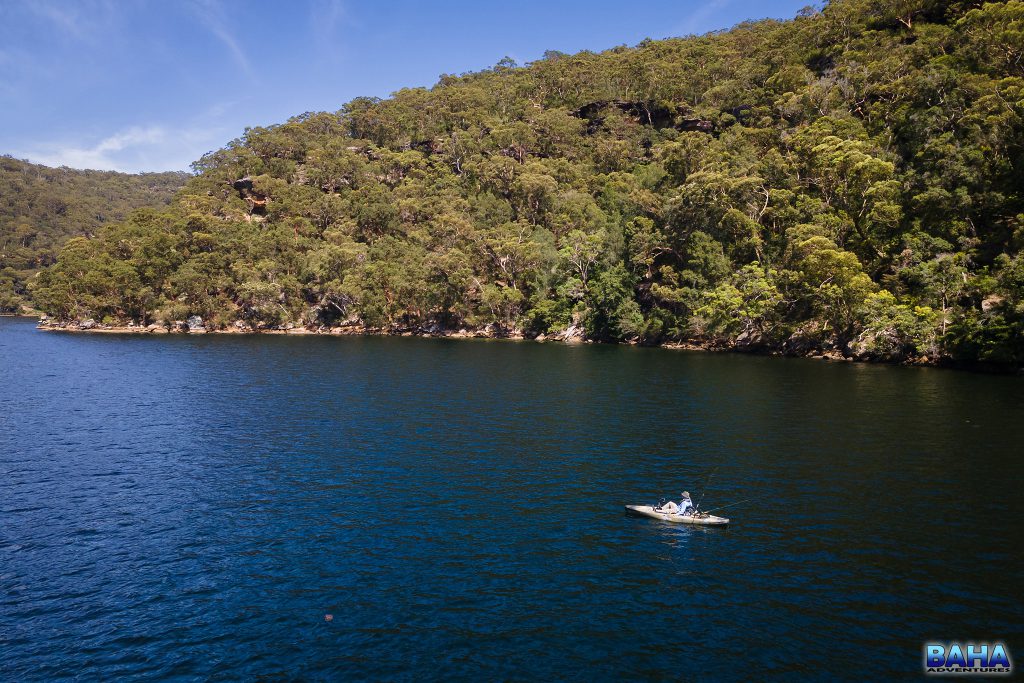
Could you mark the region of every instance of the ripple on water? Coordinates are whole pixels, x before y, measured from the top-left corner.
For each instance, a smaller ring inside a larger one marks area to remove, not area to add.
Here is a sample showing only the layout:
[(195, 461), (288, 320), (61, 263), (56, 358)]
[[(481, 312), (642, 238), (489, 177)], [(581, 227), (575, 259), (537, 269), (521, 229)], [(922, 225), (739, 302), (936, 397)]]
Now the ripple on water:
[[(624, 348), (445, 342), (413, 339), (133, 338), (41, 334), (23, 322), (1, 320), (0, 421), (0, 679), (419, 678), (595, 679), (736, 678), (737, 666), (776, 681), (822, 674), (793, 653), (829, 652), (829, 678), (892, 678), (918, 674), (923, 640), (993, 634), (1016, 646), (1024, 625), (1020, 607), (999, 598), (1024, 594), (1024, 561), (1005, 542), (1022, 534), (1022, 388), (1017, 378)], [(622, 505), (699, 489), (713, 470), (705, 507), (754, 498), (728, 512), (736, 522), (728, 529), (678, 528), (624, 515)], [(937, 551), (950, 538), (970, 538), (970, 553)]]

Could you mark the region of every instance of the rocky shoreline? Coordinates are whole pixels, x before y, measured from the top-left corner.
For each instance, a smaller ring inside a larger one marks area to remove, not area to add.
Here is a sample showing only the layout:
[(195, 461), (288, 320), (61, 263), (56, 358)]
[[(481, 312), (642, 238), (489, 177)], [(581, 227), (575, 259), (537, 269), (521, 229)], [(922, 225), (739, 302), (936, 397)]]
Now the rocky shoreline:
[(393, 336), (450, 339), (480, 339), (563, 343), (567, 345), (609, 343), (676, 350), (815, 359), (833, 362), (944, 368), (992, 374), (1015, 374), (1024, 376), (1024, 368), (994, 363), (957, 361), (947, 357), (927, 357), (883, 358), (863, 356), (847, 350), (796, 345), (781, 348), (762, 344), (742, 336), (736, 340), (704, 339), (673, 340), (656, 343), (647, 343), (634, 340), (618, 342), (604, 342), (587, 338), (582, 325), (574, 324), (563, 330), (549, 334), (533, 334), (516, 329), (509, 330), (492, 323), (482, 327), (451, 329), (436, 324), (414, 327), (371, 327), (354, 317), (334, 326), (306, 326), (289, 323), (275, 327), (252, 326), (240, 319), (225, 327), (210, 327), (197, 315), (182, 321), (153, 323), (144, 326), (136, 323), (120, 324), (104, 324), (91, 319), (79, 320), (57, 320), (44, 315), (38, 319), (37, 329), (46, 331), (99, 334), (162, 335), (197, 335), (209, 334), (234, 335), (351, 336)]
[[(44, 317), (36, 324), (39, 330), (74, 333), (151, 335), (279, 335), (302, 336), (392, 336), (457, 339), (482, 339), (580, 344), (600, 343), (586, 338), (582, 329), (576, 326), (550, 335), (533, 335), (516, 330), (507, 331), (495, 325), (476, 328), (447, 329), (437, 326), (410, 328), (381, 328), (365, 326), (361, 322), (349, 321), (337, 326), (305, 326), (290, 324), (274, 327), (253, 327), (241, 321), (224, 328), (209, 328), (200, 317), (194, 316), (185, 321), (144, 325), (135, 324), (119, 325), (103, 324), (90, 319), (65, 321)], [(802, 357), (837, 362), (862, 362), (916, 366), (953, 367), (1006, 372), (1007, 369), (958, 365), (943, 359), (922, 358), (895, 360), (860, 358), (844, 354), (837, 350), (816, 350), (797, 352), (727, 343), (716, 340), (694, 340), (669, 341), (655, 344), (644, 344), (634, 341), (620, 342), (625, 345), (646, 346), (676, 350), (711, 352), (725, 352), (786, 357)]]
[(253, 327), (240, 320), (228, 327), (214, 328), (208, 327), (200, 317), (194, 316), (185, 321), (175, 321), (171, 323), (154, 323), (145, 326), (133, 323), (121, 325), (99, 323), (91, 319), (70, 321), (50, 319), (44, 316), (38, 320), (37, 329), (77, 333), (155, 335), (168, 334), (287, 335), (364, 336), (413, 336), (437, 338), (527, 340), (540, 342), (549, 341), (558, 341), (566, 343), (594, 343), (584, 338), (583, 330), (574, 326), (554, 335), (529, 335), (517, 330), (508, 331), (494, 325), (477, 328), (448, 329), (437, 326), (410, 328), (395, 327), (391, 328), (370, 327), (358, 322), (349, 321), (337, 326), (305, 326), (289, 324), (273, 327)]

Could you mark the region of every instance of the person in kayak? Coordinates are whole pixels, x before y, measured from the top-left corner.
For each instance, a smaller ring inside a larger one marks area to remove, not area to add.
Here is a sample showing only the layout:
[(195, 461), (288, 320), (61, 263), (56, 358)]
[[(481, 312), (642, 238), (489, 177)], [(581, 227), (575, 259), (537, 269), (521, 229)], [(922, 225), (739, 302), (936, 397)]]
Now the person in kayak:
[(692, 514), (693, 504), (690, 495), (687, 491), (681, 492), (682, 499), (677, 507), (678, 514), (688, 514), (688, 509), (690, 514)]
[(672, 501), (662, 504), (657, 510), (664, 513), (671, 514), (687, 514), (687, 510), (693, 508), (689, 493), (685, 491), (681, 493), (682, 499), (678, 505)]

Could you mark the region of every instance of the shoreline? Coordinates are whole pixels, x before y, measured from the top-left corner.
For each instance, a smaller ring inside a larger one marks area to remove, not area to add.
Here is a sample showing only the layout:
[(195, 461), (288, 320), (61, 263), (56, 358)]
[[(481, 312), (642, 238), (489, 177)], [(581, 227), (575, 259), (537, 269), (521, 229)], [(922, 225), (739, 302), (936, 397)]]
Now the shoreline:
[(475, 339), (505, 341), (525, 341), (539, 343), (558, 343), (567, 345), (606, 344), (696, 352), (733, 353), (747, 355), (812, 359), (832, 362), (964, 370), (989, 374), (1024, 374), (1024, 368), (978, 363), (966, 363), (945, 359), (918, 358), (901, 360), (860, 358), (844, 355), (837, 350), (816, 351), (809, 353), (791, 353), (771, 348), (745, 348), (719, 342), (692, 340), (681, 340), (652, 344), (639, 343), (635, 341), (605, 342), (586, 339), (577, 333), (528, 336), (518, 331), (505, 334), (486, 329), (433, 330), (423, 329), (395, 329), (373, 328), (356, 325), (312, 328), (299, 326), (266, 329), (240, 328), (208, 329), (204, 327), (192, 328), (182, 323), (173, 328), (165, 325), (129, 326), (95, 324), (85, 329), (76, 323), (41, 321), (35, 326), (37, 330), (78, 334), (102, 334), (142, 336), (159, 335), (300, 336), (352, 337), (357, 336), (415, 337), (439, 339)]
[[(120, 326), (96, 324), (87, 328), (71, 323), (52, 323), (40, 322), (35, 329), (46, 331), (99, 334), (160, 335), (186, 336), (191, 335), (247, 335), (251, 336), (270, 335), (309, 336), (409, 336), (436, 338), (468, 338), (522, 340), (531, 340), (521, 334), (511, 334), (506, 336), (490, 334), (482, 330), (467, 330), (430, 332), (419, 330), (390, 330), (351, 325), (347, 326), (313, 328), (297, 326), (281, 328), (226, 328), (222, 329), (194, 328), (183, 326), (176, 328), (153, 325), (145, 326)], [(581, 343), (594, 343), (587, 341)]]

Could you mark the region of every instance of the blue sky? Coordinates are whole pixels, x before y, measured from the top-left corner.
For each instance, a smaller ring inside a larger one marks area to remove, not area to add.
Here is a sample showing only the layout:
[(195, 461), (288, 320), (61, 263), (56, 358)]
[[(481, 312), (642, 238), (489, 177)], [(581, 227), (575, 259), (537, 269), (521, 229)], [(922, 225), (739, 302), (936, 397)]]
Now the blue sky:
[(44, 164), (129, 171), (186, 170), (192, 160), (240, 135), (247, 126), (269, 125), (306, 111), (337, 111), (345, 102), (359, 95), (385, 96), (402, 87), (431, 86), (441, 73), (459, 73), (487, 68), (506, 55), (522, 64), (539, 58), (547, 48), (570, 53), (586, 49), (598, 51), (617, 45), (726, 28), (746, 19), (793, 17), (809, 0), (648, 0), (641, 2), (506, 0), (502, 2), (299, 0), (289, 2), (201, 0), (0, 0), (0, 152)]

